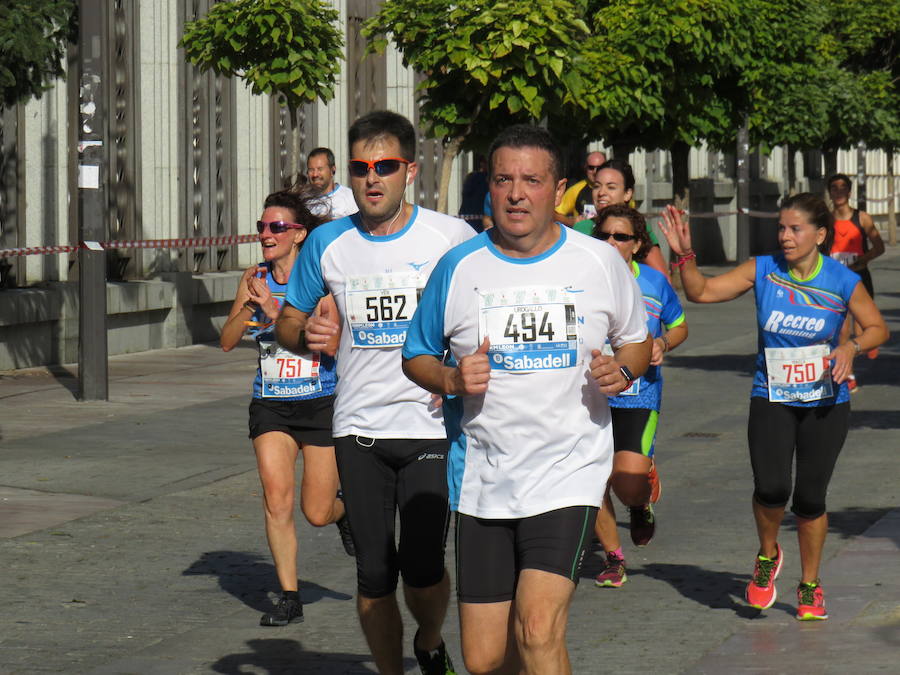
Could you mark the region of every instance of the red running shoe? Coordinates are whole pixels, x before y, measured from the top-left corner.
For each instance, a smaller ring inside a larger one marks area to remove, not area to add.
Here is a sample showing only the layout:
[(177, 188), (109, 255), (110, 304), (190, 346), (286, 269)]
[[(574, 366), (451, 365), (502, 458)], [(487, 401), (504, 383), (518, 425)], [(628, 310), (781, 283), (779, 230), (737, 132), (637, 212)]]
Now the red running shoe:
[(781, 569), (783, 562), (783, 550), (776, 544), (777, 554), (775, 558), (771, 559), (758, 554), (751, 580), (746, 588), (745, 595), (747, 601), (750, 606), (761, 610), (770, 608), (775, 602), (777, 595), (775, 581)]
[(599, 587), (609, 587), (616, 588), (620, 587), (627, 581), (627, 577), (624, 558), (609, 553), (607, 556), (606, 565), (602, 571), (595, 579), (595, 585)]
[(796, 617), (800, 621), (815, 620), (825, 620), (829, 618), (824, 605), (824, 593), (818, 580), (808, 583), (801, 582), (797, 587), (798, 607)]

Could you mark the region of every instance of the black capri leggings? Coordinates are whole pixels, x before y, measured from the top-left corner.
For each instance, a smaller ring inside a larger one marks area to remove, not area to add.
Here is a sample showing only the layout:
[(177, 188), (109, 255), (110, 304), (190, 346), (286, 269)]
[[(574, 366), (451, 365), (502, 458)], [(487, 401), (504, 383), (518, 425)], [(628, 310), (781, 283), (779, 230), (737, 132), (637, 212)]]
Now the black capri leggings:
[(830, 406), (812, 407), (791, 406), (755, 397), (751, 399), (748, 427), (749, 450), (754, 479), (754, 498), (761, 506), (773, 508), (785, 506), (791, 496), (791, 479), (793, 459), (796, 450), (796, 469), (791, 510), (797, 516), (810, 519), (819, 517), (826, 512), (826, 491), (848, 431), (850, 406), (848, 402)]

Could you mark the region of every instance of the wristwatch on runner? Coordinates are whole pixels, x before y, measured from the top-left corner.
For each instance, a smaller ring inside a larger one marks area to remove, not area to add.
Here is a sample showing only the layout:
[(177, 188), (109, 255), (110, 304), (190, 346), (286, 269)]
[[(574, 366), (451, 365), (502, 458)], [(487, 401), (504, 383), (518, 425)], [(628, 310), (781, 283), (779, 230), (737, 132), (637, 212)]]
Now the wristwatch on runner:
[(627, 366), (623, 365), (619, 368), (620, 373), (622, 374), (625, 379), (627, 384), (630, 385), (635, 379), (635, 378), (630, 370)]

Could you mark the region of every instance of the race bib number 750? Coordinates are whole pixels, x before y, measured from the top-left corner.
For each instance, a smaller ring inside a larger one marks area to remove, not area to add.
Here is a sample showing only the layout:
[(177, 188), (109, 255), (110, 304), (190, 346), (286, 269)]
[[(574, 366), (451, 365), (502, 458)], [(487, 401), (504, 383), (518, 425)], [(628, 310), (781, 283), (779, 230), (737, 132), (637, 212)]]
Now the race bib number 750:
[(830, 361), (826, 358), (830, 351), (829, 345), (824, 344), (793, 348), (765, 348), (765, 356), (768, 376), (769, 400), (775, 402), (812, 401), (831, 397), (833, 393)]
[(486, 335), (491, 343), (488, 355), (491, 368), (513, 372), (527, 372), (574, 367), (577, 361), (578, 345), (577, 318), (574, 301), (564, 288), (534, 286), (487, 290), (479, 293), (479, 343)]

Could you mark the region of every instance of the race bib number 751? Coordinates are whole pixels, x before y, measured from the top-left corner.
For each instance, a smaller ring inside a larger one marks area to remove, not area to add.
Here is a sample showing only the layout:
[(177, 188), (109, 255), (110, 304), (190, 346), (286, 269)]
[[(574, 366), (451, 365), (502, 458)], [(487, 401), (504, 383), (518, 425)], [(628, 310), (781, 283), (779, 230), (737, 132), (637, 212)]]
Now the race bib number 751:
[(534, 286), (487, 290), (479, 293), (479, 343), (487, 336), (490, 342), (488, 356), (491, 368), (513, 372), (527, 372), (574, 367), (577, 361), (578, 345), (577, 318), (574, 301), (564, 288)]

